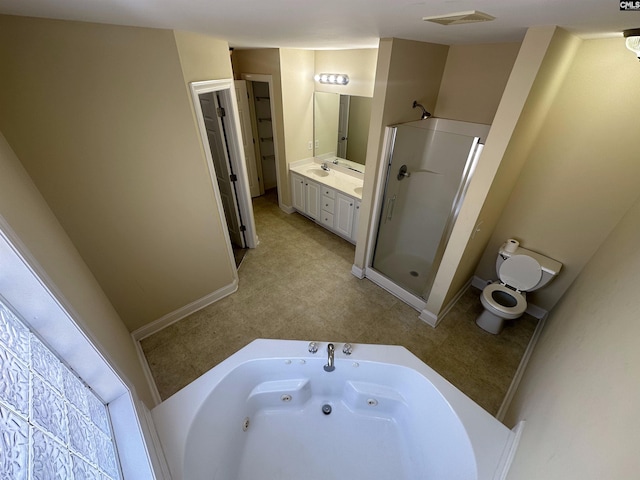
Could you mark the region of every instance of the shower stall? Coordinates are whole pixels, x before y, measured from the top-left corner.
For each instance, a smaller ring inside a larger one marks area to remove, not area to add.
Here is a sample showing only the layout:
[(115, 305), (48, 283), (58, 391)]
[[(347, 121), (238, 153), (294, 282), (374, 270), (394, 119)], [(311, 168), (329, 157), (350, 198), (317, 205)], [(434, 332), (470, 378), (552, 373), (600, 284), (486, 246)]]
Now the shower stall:
[(379, 214), (375, 246), (370, 254), (366, 276), (420, 311), (424, 309), (458, 213), (490, 127), (486, 125), (436, 118), (431, 118), (387, 128), (386, 169), (386, 179), (378, 205)]

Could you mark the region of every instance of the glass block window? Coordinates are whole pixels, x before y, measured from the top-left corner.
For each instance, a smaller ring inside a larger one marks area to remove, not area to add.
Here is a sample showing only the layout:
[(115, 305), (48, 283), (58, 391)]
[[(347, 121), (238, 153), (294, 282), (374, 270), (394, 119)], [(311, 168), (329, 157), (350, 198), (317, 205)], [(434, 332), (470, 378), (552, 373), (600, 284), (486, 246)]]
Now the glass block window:
[(0, 299), (0, 479), (25, 480), (120, 480), (121, 476), (107, 409), (103, 402), (32, 333)]

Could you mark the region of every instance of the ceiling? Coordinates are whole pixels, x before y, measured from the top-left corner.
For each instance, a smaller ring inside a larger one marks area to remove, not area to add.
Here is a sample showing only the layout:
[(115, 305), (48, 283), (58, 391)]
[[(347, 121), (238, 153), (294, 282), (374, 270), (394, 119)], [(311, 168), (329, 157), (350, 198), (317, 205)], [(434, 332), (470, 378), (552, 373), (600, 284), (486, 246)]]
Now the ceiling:
[[(227, 40), (233, 47), (280, 47), (324, 49), (377, 47), (379, 38), (392, 37), (443, 44), (463, 44), (520, 41), (529, 26), (558, 25), (583, 38), (620, 35), (621, 30), (640, 27), (640, 11), (619, 11), (620, 3), (612, 0), (373, 0), (325, 0), (321, 1), (299, 0), (0, 0), (0, 13), (125, 25), (164, 28), (198, 32)], [(497, 18), (492, 22), (445, 26), (423, 21), (421, 17), (469, 11), (478, 10)]]

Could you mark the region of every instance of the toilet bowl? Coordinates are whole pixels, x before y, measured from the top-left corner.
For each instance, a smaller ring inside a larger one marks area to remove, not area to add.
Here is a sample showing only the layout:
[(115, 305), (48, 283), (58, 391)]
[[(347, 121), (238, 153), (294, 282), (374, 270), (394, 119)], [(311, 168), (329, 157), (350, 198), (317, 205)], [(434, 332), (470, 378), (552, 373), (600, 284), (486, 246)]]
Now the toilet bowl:
[(476, 320), (476, 324), (483, 329), (493, 334), (498, 334), (502, 331), (505, 320), (511, 320), (519, 318), (527, 309), (526, 292), (536, 290), (549, 283), (559, 272), (562, 264), (558, 262), (526, 249), (518, 247), (515, 251), (505, 251), (505, 243), (500, 250), (496, 262), (496, 267), (500, 280), (489, 284), (484, 288), (480, 297), (484, 310)]

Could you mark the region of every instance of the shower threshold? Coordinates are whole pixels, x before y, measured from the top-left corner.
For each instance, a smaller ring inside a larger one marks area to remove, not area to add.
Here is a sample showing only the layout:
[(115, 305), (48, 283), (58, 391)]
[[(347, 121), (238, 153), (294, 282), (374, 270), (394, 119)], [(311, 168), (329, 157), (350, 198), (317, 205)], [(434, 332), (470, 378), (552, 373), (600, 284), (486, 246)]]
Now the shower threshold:
[(387, 277), (374, 269), (373, 267), (368, 267), (365, 271), (365, 277), (370, 280), (419, 312), (423, 312), (426, 307), (426, 303), (424, 299), (412, 293), (398, 285)]

